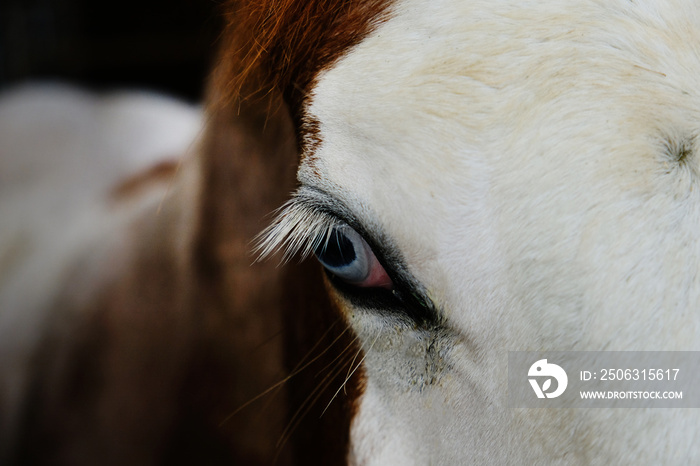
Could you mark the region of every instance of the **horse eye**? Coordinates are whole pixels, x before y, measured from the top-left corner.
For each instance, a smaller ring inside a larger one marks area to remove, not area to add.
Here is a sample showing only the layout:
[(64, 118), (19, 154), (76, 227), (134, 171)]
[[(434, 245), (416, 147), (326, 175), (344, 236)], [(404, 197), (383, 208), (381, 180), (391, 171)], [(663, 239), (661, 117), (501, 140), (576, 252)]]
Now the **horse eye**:
[(392, 281), (365, 240), (354, 230), (347, 225), (343, 225), (332, 229), (327, 238), (327, 241), (323, 241), (315, 250), (316, 257), (327, 270), (340, 279), (350, 284), (361, 287), (378, 287), (392, 289)]

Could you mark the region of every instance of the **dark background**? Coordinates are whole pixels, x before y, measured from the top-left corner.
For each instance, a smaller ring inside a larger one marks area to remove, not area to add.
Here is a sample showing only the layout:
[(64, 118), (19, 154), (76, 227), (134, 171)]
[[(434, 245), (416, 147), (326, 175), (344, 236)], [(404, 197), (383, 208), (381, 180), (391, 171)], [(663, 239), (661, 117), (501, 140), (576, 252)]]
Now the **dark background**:
[(96, 90), (106, 90), (118, 88), (140, 88), (169, 93), (191, 101), (200, 100), (221, 26), (219, 15), (221, 0), (120, 0), (116, 2), (104, 2), (84, 0), (0, 0), (0, 90), (17, 83), (29, 80), (57, 80), (77, 84)]

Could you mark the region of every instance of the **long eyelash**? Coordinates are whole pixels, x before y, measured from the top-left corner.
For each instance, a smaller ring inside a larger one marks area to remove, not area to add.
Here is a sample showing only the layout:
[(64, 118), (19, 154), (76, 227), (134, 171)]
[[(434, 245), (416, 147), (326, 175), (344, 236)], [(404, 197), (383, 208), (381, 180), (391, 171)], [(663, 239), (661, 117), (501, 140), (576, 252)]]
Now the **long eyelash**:
[(282, 259), (283, 263), (288, 261), (298, 253), (302, 259), (308, 258), (323, 242), (328, 242), (332, 230), (341, 224), (339, 220), (319, 209), (316, 202), (297, 192), (293, 198), (280, 208), (278, 214), (272, 224), (264, 230), (255, 238), (253, 251), (257, 256), (257, 262), (268, 258), (276, 252), (281, 251), (283, 255)]

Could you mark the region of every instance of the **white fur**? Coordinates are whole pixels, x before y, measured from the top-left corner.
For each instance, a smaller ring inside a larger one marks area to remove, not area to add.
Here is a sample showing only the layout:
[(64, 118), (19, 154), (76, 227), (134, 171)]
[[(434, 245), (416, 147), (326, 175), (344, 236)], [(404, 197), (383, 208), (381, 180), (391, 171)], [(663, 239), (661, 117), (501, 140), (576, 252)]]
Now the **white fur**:
[[(62, 85), (31, 85), (7, 91), (0, 96), (0, 248), (0, 462), (13, 438), (33, 367), (32, 360), (55, 317), (47, 314), (59, 304), (72, 311), (80, 311), (109, 280), (121, 274), (130, 249), (141, 239), (129, 228), (136, 217), (162, 203), (171, 186), (155, 186), (130, 201), (115, 202), (109, 195), (119, 182), (163, 160), (186, 159), (202, 127), (201, 110), (169, 98), (136, 92), (97, 96)], [(57, 298), (71, 302), (57, 303)]]
[[(623, 1), (398, 0), (390, 18), (317, 80), (308, 113), (319, 120), (322, 143), (315, 157), (306, 158), (298, 173), (302, 183), (321, 188), (344, 201), (369, 230), (381, 228), (399, 248), (412, 274), (423, 284), (447, 321), (450, 334), (440, 338), (395, 324), (373, 312), (346, 308), (366, 351), (367, 388), (353, 426), (351, 459), (354, 464), (692, 464), (700, 461), (700, 416), (696, 410), (518, 410), (506, 408), (507, 352), (513, 350), (700, 350), (700, 158), (697, 148), (682, 167), (668, 155), (665, 140), (693, 139), (700, 131), (700, 4), (693, 1)], [(441, 344), (439, 381), (411, 377), (431, 358), (424, 349), (437, 340)], [(382, 343), (369, 348), (379, 331)]]

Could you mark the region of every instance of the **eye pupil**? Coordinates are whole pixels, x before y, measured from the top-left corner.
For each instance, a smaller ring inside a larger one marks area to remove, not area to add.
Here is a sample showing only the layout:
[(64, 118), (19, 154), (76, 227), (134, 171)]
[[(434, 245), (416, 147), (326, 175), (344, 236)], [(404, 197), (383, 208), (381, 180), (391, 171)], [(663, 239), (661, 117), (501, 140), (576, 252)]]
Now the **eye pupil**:
[(390, 289), (392, 285), (391, 280), (377, 259), (368, 243), (353, 229), (347, 225), (339, 225), (322, 236), (314, 251), (317, 258), (331, 276), (340, 281), (359, 287), (376, 288), (380, 287)]
[(344, 234), (336, 229), (331, 232), (327, 242), (323, 242), (316, 248), (315, 253), (318, 258), (327, 266), (332, 267), (341, 267), (352, 263), (357, 257), (352, 241)]

